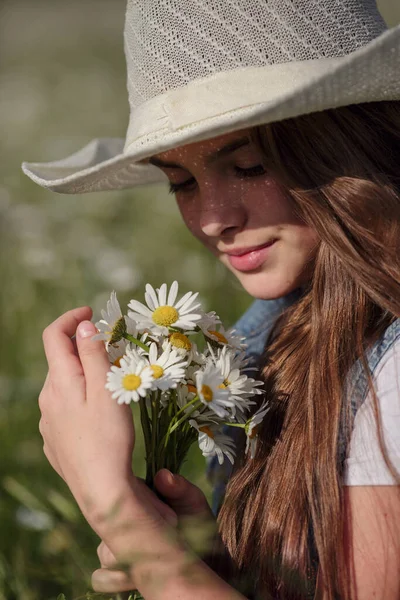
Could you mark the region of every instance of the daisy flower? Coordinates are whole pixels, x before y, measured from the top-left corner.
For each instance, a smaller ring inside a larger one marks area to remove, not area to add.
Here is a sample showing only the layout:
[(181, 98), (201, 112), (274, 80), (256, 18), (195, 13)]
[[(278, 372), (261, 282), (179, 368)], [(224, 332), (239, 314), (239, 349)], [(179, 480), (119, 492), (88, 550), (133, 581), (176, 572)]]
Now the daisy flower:
[(198, 328), (206, 335), (206, 332), (211, 329), (211, 330), (215, 330), (220, 323), (221, 325), (221, 320), (214, 310), (209, 312), (202, 312), (201, 320), (197, 324)]
[(156, 290), (149, 284), (146, 285), (146, 289), (145, 298), (147, 306), (135, 300), (131, 300), (128, 306), (132, 310), (127, 314), (136, 322), (139, 331), (147, 330), (160, 335), (169, 335), (169, 327), (185, 330), (195, 330), (197, 322), (201, 319), (200, 303), (196, 303), (197, 293), (188, 292), (176, 303), (178, 291), (178, 282), (174, 281), (167, 296), (167, 284), (162, 284), (160, 288)]
[(152, 371), (154, 379), (153, 384), (153, 390), (158, 389), (165, 391), (172, 388), (176, 388), (178, 384), (184, 380), (185, 374), (185, 368), (187, 364), (178, 353), (172, 347), (169, 343), (158, 358), (158, 348), (155, 342), (151, 343), (148, 359), (149, 361), (149, 367)]
[(182, 358), (185, 358), (188, 364), (198, 355), (197, 348), (196, 344), (190, 340), (188, 336), (183, 333), (177, 332), (173, 332), (160, 341), (162, 348), (165, 349), (170, 345)]
[(236, 334), (235, 330), (231, 329), (227, 330), (221, 325), (216, 329), (208, 328), (207, 330), (203, 330), (204, 335), (208, 338), (221, 345), (226, 346), (239, 350), (243, 350), (247, 346), (244, 342), (245, 338)]
[(112, 366), (110, 371), (107, 374), (107, 379), (106, 388), (112, 392), (112, 398), (117, 399), (118, 404), (128, 404), (132, 401), (137, 403), (141, 397), (145, 398), (149, 390), (152, 389), (154, 379), (152, 370), (148, 368), (148, 363), (141, 357), (130, 349), (129, 358), (125, 357), (120, 360), (120, 367)]
[[(187, 383), (179, 386), (177, 390), (177, 404), (180, 409), (184, 407), (187, 403), (194, 399), (197, 394), (196, 386), (188, 382)], [(190, 406), (189, 408), (188, 410), (190, 410)]]
[(137, 332), (135, 324), (129, 317), (123, 316), (115, 291), (113, 291), (107, 303), (106, 310), (101, 310), (102, 319), (95, 324), (96, 328), (100, 331), (91, 339), (96, 340), (104, 340), (106, 343), (106, 347), (108, 350), (109, 345), (113, 345), (123, 339), (125, 333), (128, 333), (136, 337)]
[(214, 412), (221, 418), (229, 417), (229, 411), (226, 409), (235, 407), (235, 402), (230, 398), (229, 391), (223, 384), (223, 378), (220, 370), (209, 362), (204, 369), (196, 372), (195, 376), (197, 393), (202, 403)]
[(129, 346), (129, 341), (123, 339), (113, 345), (109, 345), (107, 349), (108, 357), (111, 364), (118, 367), (120, 366), (120, 362), (126, 353), (127, 349)]
[(258, 433), (260, 425), (266, 413), (270, 410), (270, 406), (267, 406), (267, 402), (265, 400), (261, 406), (247, 422), (245, 427), (246, 439), (247, 437), (245, 453), (247, 454), (250, 448), (251, 458), (254, 458), (256, 450), (257, 445)]
[(198, 443), (204, 457), (211, 457), (217, 455), (219, 464), (223, 464), (224, 460), (225, 455), (233, 465), (234, 462), (235, 452), (235, 443), (233, 439), (220, 431), (220, 426), (212, 423), (202, 425), (197, 423), (194, 419), (190, 419), (189, 424), (198, 431)]
[[(204, 405), (198, 410), (193, 410), (193, 406), (190, 406), (185, 409), (185, 413), (189, 415), (199, 423), (203, 422), (207, 423), (211, 422), (217, 424), (221, 423), (221, 421), (213, 411), (207, 409)], [(176, 399), (178, 408), (181, 409), (194, 399), (197, 394), (196, 386), (190, 383), (180, 385), (177, 389), (177, 394)]]
[(223, 379), (223, 384), (229, 391), (233, 399), (237, 400), (240, 411), (255, 403), (247, 399), (257, 394), (263, 394), (263, 390), (258, 389), (265, 383), (256, 380), (243, 374), (240, 369), (241, 357), (237, 357), (226, 345), (216, 355), (212, 353), (216, 366), (220, 368)]

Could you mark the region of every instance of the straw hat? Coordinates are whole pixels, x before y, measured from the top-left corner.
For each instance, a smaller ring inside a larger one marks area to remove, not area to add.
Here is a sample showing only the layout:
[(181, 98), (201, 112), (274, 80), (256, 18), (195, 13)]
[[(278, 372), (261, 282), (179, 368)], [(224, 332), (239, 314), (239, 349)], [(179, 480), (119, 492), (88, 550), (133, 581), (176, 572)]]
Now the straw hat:
[(125, 51), (127, 63), (130, 118), (126, 139), (95, 139), (77, 153), (63, 160), (47, 163), (23, 163), (23, 171), (41, 186), (63, 193), (78, 193), (125, 188), (165, 180), (165, 176), (154, 166), (146, 163), (145, 159), (166, 150), (243, 128), (355, 103), (400, 99), (400, 26), (388, 30), (373, 0), (128, 0), (125, 27)]

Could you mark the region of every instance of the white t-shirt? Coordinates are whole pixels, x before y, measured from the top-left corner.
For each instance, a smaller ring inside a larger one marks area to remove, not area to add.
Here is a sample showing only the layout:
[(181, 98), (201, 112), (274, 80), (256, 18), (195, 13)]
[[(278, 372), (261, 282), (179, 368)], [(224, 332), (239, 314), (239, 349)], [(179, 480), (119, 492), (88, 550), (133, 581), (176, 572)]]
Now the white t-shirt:
[[(357, 412), (351, 437), (348, 456), (345, 462), (344, 484), (349, 486), (366, 485), (394, 485), (396, 482), (388, 469), (380, 448), (372, 397), (369, 393), (364, 402)], [(400, 340), (397, 340), (384, 356), (375, 373), (373, 379), (381, 416), (382, 434), (385, 443), (388, 456), (394, 468), (400, 473)]]

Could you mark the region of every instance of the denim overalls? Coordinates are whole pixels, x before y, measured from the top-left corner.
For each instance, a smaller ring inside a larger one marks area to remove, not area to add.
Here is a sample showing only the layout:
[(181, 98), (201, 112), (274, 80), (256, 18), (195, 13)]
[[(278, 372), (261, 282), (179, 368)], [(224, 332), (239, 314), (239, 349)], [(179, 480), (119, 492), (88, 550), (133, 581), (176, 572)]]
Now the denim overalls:
[[(257, 366), (268, 336), (276, 320), (284, 310), (301, 297), (301, 290), (297, 290), (288, 296), (274, 300), (256, 300), (234, 326), (238, 334), (246, 338), (249, 366)], [(397, 319), (387, 328), (383, 334), (367, 352), (366, 356), (370, 371), (373, 375), (386, 354), (400, 337), (400, 319)], [(353, 418), (365, 399), (368, 391), (368, 384), (367, 375), (358, 360), (351, 370), (347, 379), (345, 397), (350, 398)], [(229, 461), (225, 460), (223, 465), (219, 465), (217, 458), (213, 457), (208, 463), (207, 472), (213, 486), (212, 508), (215, 515), (217, 514), (223, 499), (226, 484), (232, 472), (232, 467)], [(343, 431), (339, 440), (338, 463), (343, 466), (346, 456), (346, 437)], [(313, 561), (315, 568), (319, 562), (314, 545), (312, 531), (310, 533), (311, 555), (315, 557)], [(238, 430), (234, 428), (227, 428), (226, 432), (234, 437)]]

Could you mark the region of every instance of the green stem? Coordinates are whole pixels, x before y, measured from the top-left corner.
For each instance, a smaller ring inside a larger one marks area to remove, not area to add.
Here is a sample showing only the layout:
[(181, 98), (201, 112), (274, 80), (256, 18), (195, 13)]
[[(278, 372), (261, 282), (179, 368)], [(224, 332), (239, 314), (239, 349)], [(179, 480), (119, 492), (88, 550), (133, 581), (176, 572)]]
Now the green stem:
[(156, 460), (156, 447), (157, 437), (158, 413), (159, 395), (158, 391), (154, 391), (152, 395), (151, 405), (152, 413), (152, 427), (151, 446), (152, 468), (152, 478), (154, 482), (155, 475), (157, 471)]
[(246, 424), (233, 423), (229, 422), (225, 422), (222, 424), (227, 426), (234, 427), (244, 428), (243, 429), (246, 427)]
[(147, 352), (149, 352), (150, 348), (138, 339), (131, 335), (132, 334), (125, 333), (123, 337), (127, 340), (131, 342), (140, 347)]
[[(172, 471), (173, 473), (177, 473), (177, 445), (178, 447), (177, 440), (177, 431), (175, 431), (173, 435), (173, 467)], [(177, 402), (177, 397), (176, 393), (173, 399), (174, 418), (176, 418), (177, 410), (178, 407)]]
[(200, 399), (199, 398), (196, 394), (196, 396), (179, 410), (174, 416), (171, 422), (171, 423), (188, 408)]
[(147, 484), (147, 479), (150, 475), (148, 466), (152, 448), (151, 447), (152, 434), (151, 429), (149, 417), (147, 410), (146, 403), (146, 399), (141, 397), (139, 401), (140, 409), (141, 421), (144, 438), (146, 451), (146, 462), (147, 466), (146, 481)]
[(196, 411), (198, 407), (196, 406), (195, 405), (189, 413), (185, 413), (179, 420), (174, 423), (172, 427), (170, 427), (168, 432), (167, 433), (168, 436), (178, 428), (180, 424), (186, 420), (188, 420), (192, 413)]
[[(174, 423), (174, 421), (179, 414), (182, 410), (178, 411), (169, 424), (167, 432), (164, 436), (160, 443), (160, 448), (162, 448), (161, 456), (163, 461), (164, 461), (171, 433), (172, 433), (178, 428), (181, 423), (190, 418), (191, 414), (197, 410), (198, 406), (194, 405), (192, 409), (188, 414), (185, 413), (179, 420)], [(183, 408), (192, 405), (195, 399), (194, 399)], [(202, 404), (200, 400), (200, 404)]]

